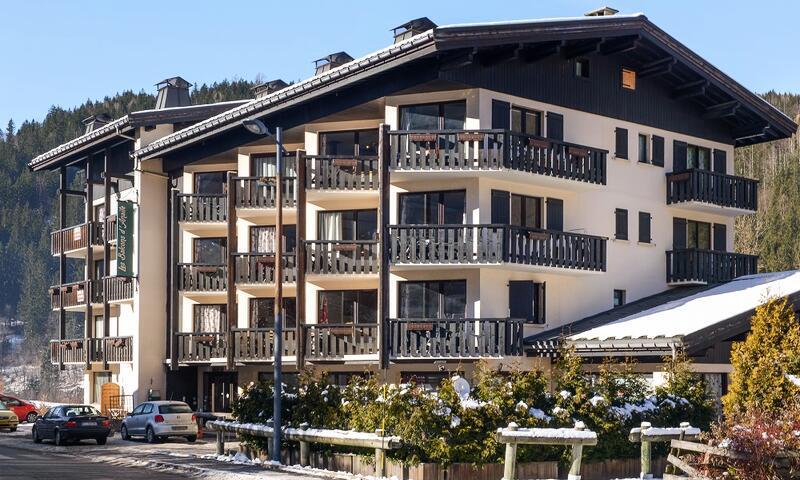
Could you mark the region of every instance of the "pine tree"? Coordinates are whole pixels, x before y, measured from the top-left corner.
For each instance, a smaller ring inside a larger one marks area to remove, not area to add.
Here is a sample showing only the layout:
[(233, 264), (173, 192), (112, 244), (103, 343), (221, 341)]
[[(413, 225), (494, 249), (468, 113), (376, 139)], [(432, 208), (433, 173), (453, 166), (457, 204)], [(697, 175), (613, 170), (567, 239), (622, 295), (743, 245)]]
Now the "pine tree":
[(733, 371), (728, 393), (723, 399), (724, 410), (726, 415), (732, 418), (742, 413), (756, 409), (763, 413), (775, 412), (783, 408), (787, 400), (796, 397), (800, 392), (787, 376), (789, 374), (800, 375), (800, 324), (786, 297), (778, 299), (774, 298), (757, 308), (751, 322), (751, 331), (744, 342), (738, 342), (734, 344), (731, 357)]

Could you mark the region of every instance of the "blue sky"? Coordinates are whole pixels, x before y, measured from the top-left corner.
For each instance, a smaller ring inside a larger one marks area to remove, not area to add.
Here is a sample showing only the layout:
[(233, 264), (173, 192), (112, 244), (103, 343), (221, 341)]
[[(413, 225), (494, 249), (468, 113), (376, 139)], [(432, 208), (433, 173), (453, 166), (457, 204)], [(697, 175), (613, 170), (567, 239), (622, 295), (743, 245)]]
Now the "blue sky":
[(800, 22), (800, 2), (795, 0), (729, 1), (687, 0), (634, 1), (606, 0), (484, 0), (480, 1), (406, 0), (389, 2), (300, 0), (273, 2), (201, 1), (72, 1), (0, 0), (0, 43), (3, 47), (0, 75), (0, 125), (12, 117), (18, 125), (25, 119), (42, 119), (52, 104), (69, 109), (90, 98), (95, 100), (127, 89), (153, 91), (155, 82), (177, 74), (196, 84), (229, 78), (282, 78), (287, 81), (303, 79), (312, 72), (312, 60), (343, 49), (355, 57), (385, 46), (391, 41), (389, 29), (407, 20), (426, 15), (438, 24), (580, 15), (606, 2), (624, 13), (644, 12), (652, 21), (750, 89), (759, 92), (770, 90), (800, 92), (800, 62), (796, 56), (797, 27)]

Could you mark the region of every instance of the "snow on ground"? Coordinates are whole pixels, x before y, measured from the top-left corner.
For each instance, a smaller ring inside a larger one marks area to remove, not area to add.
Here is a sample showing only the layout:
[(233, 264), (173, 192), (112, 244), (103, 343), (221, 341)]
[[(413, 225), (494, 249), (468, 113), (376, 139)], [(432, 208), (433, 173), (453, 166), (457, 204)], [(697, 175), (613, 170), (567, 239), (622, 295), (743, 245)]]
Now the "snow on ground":
[[(41, 367), (37, 365), (21, 365), (19, 366), (8, 366), (0, 367), (0, 392), (16, 395), (25, 396), (41, 388)], [(60, 371), (58, 376), (59, 384), (52, 391), (42, 392), (51, 396), (48, 400), (66, 402), (82, 398), (83, 394), (83, 369), (68, 366), (64, 371)]]

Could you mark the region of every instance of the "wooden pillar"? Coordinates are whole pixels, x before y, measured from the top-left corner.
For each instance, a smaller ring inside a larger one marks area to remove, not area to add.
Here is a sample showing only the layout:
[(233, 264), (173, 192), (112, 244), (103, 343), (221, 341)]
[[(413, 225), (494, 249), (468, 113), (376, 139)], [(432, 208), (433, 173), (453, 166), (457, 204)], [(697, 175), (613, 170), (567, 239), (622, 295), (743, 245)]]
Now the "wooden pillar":
[(651, 422), (642, 422), (640, 426), (640, 431), (641, 453), (640, 457), (641, 461), (641, 466), (640, 479), (653, 479), (651, 463), (651, 442), (645, 440), (645, 432), (651, 428)]
[[(382, 448), (375, 448), (375, 473), (376, 477), (381, 478), (385, 476), (386, 461), (385, 458), (385, 450)], [(385, 436), (385, 430), (381, 429), (375, 429), (375, 434), (381, 437)]]
[(87, 232), (86, 261), (85, 260), (86, 271), (84, 287), (85, 311), (85, 325), (84, 346), (86, 357), (86, 368), (90, 369), (92, 350), (92, 344), (91, 339), (95, 336), (92, 306), (92, 288), (94, 276), (93, 241), (94, 228), (93, 187), (93, 177), (94, 171), (92, 163), (93, 158), (90, 154), (87, 158), (85, 172), (86, 176), (85, 195), (85, 220), (87, 223)]
[[(110, 277), (110, 261), (111, 249), (108, 240), (109, 236), (107, 219), (110, 214), (111, 184), (110, 163), (110, 152), (107, 147), (104, 152), (103, 184), (104, 188), (104, 205), (105, 217), (102, 221), (101, 227), (103, 233), (102, 237), (103, 245), (103, 277)], [(103, 293), (103, 337), (110, 337), (110, 308), (105, 278), (97, 279), (97, 281), (102, 283)], [(107, 352), (103, 353), (103, 368), (108, 369)]]
[[(66, 313), (63, 307), (63, 293), (60, 288), (66, 281), (66, 256), (64, 251), (63, 230), (66, 226), (67, 188), (67, 167), (62, 165), (59, 169), (59, 243), (61, 245), (59, 256), (59, 281), (58, 285), (59, 291), (59, 318), (58, 322), (59, 340), (64, 340), (66, 336)], [(64, 371), (63, 355), (63, 351), (59, 344), (59, 369)]]
[[(583, 445), (579, 443), (573, 443), (570, 462), (570, 468), (568, 476), (568, 480), (581, 480), (581, 465)], [(574, 428), (578, 431), (583, 431), (586, 425), (582, 422), (577, 422)]]
[(179, 256), (179, 251), (180, 231), (178, 227), (178, 210), (179, 206), (178, 199), (179, 190), (171, 188), (171, 186), (168, 182), (169, 207), (168, 222), (167, 230), (168, 234), (168, 302), (168, 329), (169, 337), (168, 337), (170, 357), (170, 368), (173, 372), (178, 370), (178, 338), (177, 334), (180, 330), (179, 315), (179, 303), (177, 283), (177, 272)]
[[(504, 470), (503, 480), (515, 480), (516, 476), (516, 457), (518, 444), (513, 442), (507, 442), (505, 447)], [(511, 422), (506, 429), (511, 431), (515, 431), (519, 428), (515, 422)]]
[(296, 279), (296, 302), (297, 310), (296, 314), (297, 332), (297, 350), (296, 364), (299, 370), (305, 366), (306, 330), (305, 326), (306, 300), (306, 248), (305, 244), (306, 238), (306, 180), (307, 173), (306, 166), (305, 151), (298, 149), (296, 153), (296, 168), (298, 175), (296, 182), (297, 201), (296, 212), (296, 266), (297, 270)]
[(379, 352), (380, 368), (386, 370), (389, 366), (389, 354), (388, 350), (389, 342), (388, 320), (389, 314), (389, 280), (390, 276), (389, 257), (389, 243), (388, 226), (390, 222), (389, 213), (389, 190), (390, 186), (389, 175), (389, 168), (391, 152), (388, 132), (390, 125), (380, 124), (379, 131), (378, 166), (379, 170), (379, 185), (378, 232), (380, 261), (378, 299), (378, 324)]
[(227, 232), (226, 281), (227, 285), (226, 292), (227, 296), (226, 309), (228, 321), (227, 324), (227, 370), (234, 370), (234, 334), (233, 330), (237, 325), (237, 304), (234, 265), (233, 261), (234, 257), (233, 253), (237, 251), (237, 237), (236, 194), (237, 189), (234, 172), (228, 172), (227, 177)]

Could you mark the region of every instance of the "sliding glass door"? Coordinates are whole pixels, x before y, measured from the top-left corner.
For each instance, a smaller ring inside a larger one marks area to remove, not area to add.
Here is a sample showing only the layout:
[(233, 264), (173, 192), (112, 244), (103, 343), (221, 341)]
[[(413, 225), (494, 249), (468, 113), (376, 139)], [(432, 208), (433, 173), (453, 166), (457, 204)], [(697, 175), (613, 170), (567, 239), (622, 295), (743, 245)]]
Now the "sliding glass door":
[(436, 281), (411, 281), (399, 283), (399, 317), (417, 319), (435, 319), (466, 318), (466, 280), (440, 280)]
[(466, 192), (462, 190), (452, 190), (454, 191), (404, 193), (400, 195), (400, 224), (409, 225), (421, 224), (430, 225), (463, 225), (466, 217)]

